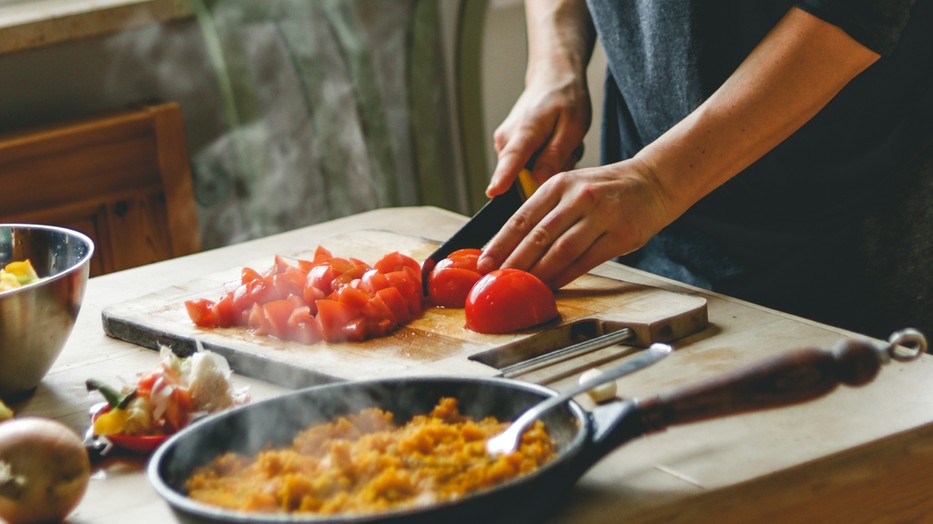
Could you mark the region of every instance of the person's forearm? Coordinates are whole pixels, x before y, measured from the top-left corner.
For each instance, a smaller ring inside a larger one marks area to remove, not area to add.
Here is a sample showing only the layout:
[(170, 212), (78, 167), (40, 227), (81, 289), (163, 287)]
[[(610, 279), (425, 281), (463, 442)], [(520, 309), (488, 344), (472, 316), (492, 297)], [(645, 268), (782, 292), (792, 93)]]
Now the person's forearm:
[(847, 83), (875, 61), (879, 56), (857, 42), (841, 30), (795, 7), (764, 39), (722, 86), (694, 112), (636, 155), (635, 159), (641, 161), (657, 179), (671, 217), (677, 217), (698, 200), (760, 158), (802, 126), (833, 98)]
[(558, 67), (570, 72), (585, 76), (586, 67), (592, 53), (596, 38), (595, 30), (585, 0), (526, 0), (525, 8), (528, 32), (528, 68), (526, 74), (526, 81), (532, 79), (542, 67)]

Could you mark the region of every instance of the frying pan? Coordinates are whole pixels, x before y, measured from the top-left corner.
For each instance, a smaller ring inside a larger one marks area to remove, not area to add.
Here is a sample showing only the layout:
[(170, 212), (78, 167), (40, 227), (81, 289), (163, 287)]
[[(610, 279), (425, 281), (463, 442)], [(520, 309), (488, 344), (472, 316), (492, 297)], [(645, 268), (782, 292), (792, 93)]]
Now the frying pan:
[(149, 481), (182, 521), (263, 523), (296, 522), (533, 522), (545, 519), (584, 472), (609, 452), (629, 440), (675, 425), (802, 402), (830, 393), (838, 384), (857, 386), (870, 382), (888, 359), (906, 360), (919, 357), (926, 343), (919, 334), (918, 349), (906, 355), (892, 344), (846, 339), (830, 349), (805, 349), (776, 356), (731, 374), (646, 399), (617, 400), (588, 411), (572, 401), (550, 410), (542, 418), (557, 449), (557, 457), (531, 474), (455, 501), (425, 507), (366, 515), (319, 516), (298, 514), (241, 513), (211, 506), (186, 498), (183, 484), (195, 468), (228, 451), (254, 455), (266, 446), (290, 446), (292, 437), (307, 426), (374, 406), (393, 412), (398, 422), (429, 412), (442, 396), (457, 397), (462, 413), (479, 418), (490, 415), (509, 421), (533, 404), (556, 394), (548, 388), (509, 379), (428, 377), (338, 383), (305, 389), (208, 417), (177, 434), (156, 451), (148, 466)]

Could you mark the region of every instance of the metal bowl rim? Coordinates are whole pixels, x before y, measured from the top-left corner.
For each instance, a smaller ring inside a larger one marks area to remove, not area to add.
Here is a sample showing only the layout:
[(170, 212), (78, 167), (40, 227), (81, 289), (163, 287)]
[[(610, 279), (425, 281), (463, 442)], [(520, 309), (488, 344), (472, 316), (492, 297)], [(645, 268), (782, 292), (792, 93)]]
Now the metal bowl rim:
[(76, 230), (60, 226), (25, 223), (0, 223), (0, 230), (5, 229), (33, 229), (56, 233), (72, 238), (76, 238), (87, 246), (87, 252), (76, 262), (67, 268), (57, 273), (45, 277), (38, 281), (9, 290), (1, 292), (3, 296), (9, 296), (25, 292), (31, 289), (65, 278), (75, 272), (79, 271), (88, 264), (95, 251), (95, 245), (92, 239), (83, 233)]

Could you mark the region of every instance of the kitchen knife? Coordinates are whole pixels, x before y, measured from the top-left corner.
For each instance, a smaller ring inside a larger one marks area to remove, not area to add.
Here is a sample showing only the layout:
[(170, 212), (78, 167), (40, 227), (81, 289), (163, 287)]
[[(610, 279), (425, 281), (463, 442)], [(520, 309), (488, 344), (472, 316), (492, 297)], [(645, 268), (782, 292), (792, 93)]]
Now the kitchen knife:
[(422, 264), (422, 272), (421, 276), (424, 296), (428, 296), (428, 278), (435, 265), (456, 250), (467, 248), (482, 248), (501, 228), (523, 203), (537, 188), (537, 184), (531, 176), (530, 168), (538, 155), (533, 155), (507, 192), (495, 197), (488, 202), (462, 227), (427, 258)]

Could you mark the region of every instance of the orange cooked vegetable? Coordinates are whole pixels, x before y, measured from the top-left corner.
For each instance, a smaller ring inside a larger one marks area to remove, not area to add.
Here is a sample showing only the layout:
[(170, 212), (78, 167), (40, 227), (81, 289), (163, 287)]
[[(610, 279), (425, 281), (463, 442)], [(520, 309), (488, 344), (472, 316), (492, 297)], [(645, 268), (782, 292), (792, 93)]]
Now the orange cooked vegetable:
[(470, 493), (492, 487), (535, 470), (555, 456), (555, 448), (542, 423), (537, 422), (525, 432), (519, 450), (508, 455), (494, 457), (486, 454), (485, 441), (508, 425), (491, 417), (478, 421), (461, 415), (454, 398), (443, 398), (429, 415), (415, 417), (403, 426), (395, 426), (391, 413), (372, 408), (308, 428), (297, 435), (291, 448), (266, 450), (250, 457), (228, 453), (217, 458), (193, 473), (186, 485), (189, 497), (209, 504), (242, 511), (263, 512), (305, 512), (322, 514), (365, 513), (420, 506), (456, 499)]

